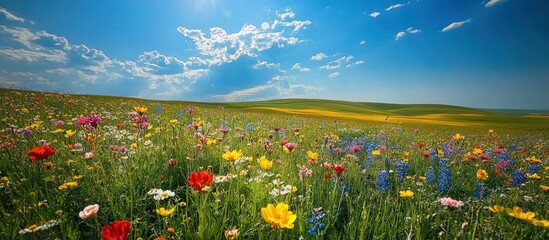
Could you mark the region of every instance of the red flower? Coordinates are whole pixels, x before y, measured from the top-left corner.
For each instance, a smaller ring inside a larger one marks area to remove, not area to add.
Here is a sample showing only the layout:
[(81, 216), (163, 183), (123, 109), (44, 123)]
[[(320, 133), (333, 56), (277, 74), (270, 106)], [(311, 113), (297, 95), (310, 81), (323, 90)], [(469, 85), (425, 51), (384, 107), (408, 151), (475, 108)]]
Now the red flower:
[(102, 228), (102, 239), (105, 240), (125, 240), (129, 234), (130, 232), (130, 222), (127, 220), (118, 220), (116, 221), (115, 221), (109, 225)]
[(342, 174), (346, 169), (347, 168), (340, 164), (333, 164), (332, 167), (333, 171), (334, 170), (338, 176)]
[(205, 171), (196, 172), (192, 172), (188, 179), (188, 182), (194, 189), (198, 191), (202, 191), (203, 188), (212, 184), (214, 179), (214, 174), (204, 170)]
[(55, 153), (55, 149), (53, 147), (46, 145), (47, 146), (42, 146), (36, 147), (28, 151), (27, 154), (31, 159), (33, 162), (45, 159), (54, 154)]
[(43, 99), (39, 97), (35, 97), (34, 100), (37, 102), (41, 102), (42, 100)]
[(326, 179), (331, 179), (332, 177), (330, 173), (331, 172), (325, 172), (325, 174), (324, 175)]
[(425, 158), (430, 157), (430, 153), (427, 151), (426, 150), (423, 154), (423, 155)]

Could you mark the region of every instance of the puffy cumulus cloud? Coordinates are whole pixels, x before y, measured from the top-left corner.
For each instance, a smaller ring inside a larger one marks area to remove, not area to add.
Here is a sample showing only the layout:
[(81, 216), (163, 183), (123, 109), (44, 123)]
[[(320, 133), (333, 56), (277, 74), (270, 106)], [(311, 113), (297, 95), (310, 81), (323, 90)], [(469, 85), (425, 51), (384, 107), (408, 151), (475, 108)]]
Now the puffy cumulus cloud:
[(25, 20), (23, 18), (15, 16), (14, 14), (10, 13), (7, 9), (3, 8), (0, 7), (0, 13), (4, 15), (7, 20), (23, 22), (25, 22)]
[(375, 18), (379, 16), (380, 14), (380, 13), (375, 11), (371, 13), (370, 12), (369, 16)]
[(195, 57), (191, 60), (201, 64), (205, 64), (209, 66), (232, 62), (243, 56), (253, 57), (257, 57), (260, 52), (273, 48), (275, 46), (282, 48), (289, 45), (296, 45), (300, 39), (287, 33), (288, 28), (292, 29), (292, 35), (298, 32), (304, 28), (312, 22), (308, 20), (304, 21), (294, 20), (295, 15), (291, 10), (287, 10), (283, 13), (277, 13), (277, 17), (272, 23), (264, 22), (260, 28), (250, 24), (245, 24), (237, 33), (227, 33), (223, 28), (217, 27), (210, 28), (209, 37), (200, 29), (189, 29), (185, 27), (178, 27), (177, 30), (184, 36), (190, 39), (194, 42), (196, 49), (203, 57)]
[(332, 73), (327, 77), (332, 78), (336, 78), (340, 76), (340, 73), (339, 72), (336, 72)]
[(401, 31), (399, 32), (395, 35), (395, 41), (397, 41), (403, 38), (404, 36), (405, 38), (406, 32), (402, 31)]
[(279, 66), (279, 64), (271, 63), (269, 63), (265, 61), (259, 61), (251, 67), (255, 68), (253, 69), (258, 69), (263, 67), (270, 68), (278, 68)]
[(454, 22), (450, 24), (441, 30), (443, 31), (441, 32), (445, 32), (450, 31), (463, 26), (465, 24), (470, 22), (471, 20), (470, 18), (462, 21)]
[(504, 0), (492, 0), (488, 1), (485, 5), (485, 7), (491, 7), (495, 5), (506, 1)]
[(326, 69), (328, 70), (340, 68), (342, 64), (346, 63), (350, 63), (351, 61), (354, 57), (351, 55), (349, 56), (344, 56), (340, 58), (330, 62), (320, 67), (322, 69)]
[(288, 98), (292, 97), (296, 98), (301, 97), (308, 97), (320, 91), (321, 89), (313, 86), (298, 84), (292, 84), (287, 80), (289, 77), (282, 75), (277, 75), (265, 84), (249, 88), (233, 91), (229, 93), (211, 96), (214, 98), (229, 102), (240, 101), (246, 101), (263, 100), (281, 98)]
[(318, 53), (314, 55), (309, 59), (313, 60), (322, 60), (328, 57), (328, 56), (321, 52), (319, 53)]
[(296, 63), (292, 66), (291, 70), (296, 70), (302, 72), (309, 72), (310, 70), (310, 68), (303, 67), (299, 64), (301, 63)]
[(26, 67), (26, 72), (15, 72), (11, 69), (0, 66), (0, 70), (7, 73), (4, 78), (0, 79), (0, 83), (10, 85), (14, 84), (20, 87), (51, 86), (65, 87), (74, 86), (86, 89), (92, 84), (113, 84), (120, 79), (126, 82), (139, 83), (144, 84), (146, 89), (152, 90), (163, 89), (188, 89), (188, 85), (209, 73), (209, 69), (193, 68), (193, 62), (189, 61), (185, 62), (177, 58), (163, 55), (156, 50), (145, 52), (138, 57), (137, 61), (123, 61), (111, 58), (101, 51), (82, 44), (78, 45), (69, 43), (66, 38), (43, 31), (32, 31), (26, 28), (0, 26), (0, 36), (8, 40), (9, 44), (5, 47), (0, 47), (0, 57), (10, 61), (14, 64), (21, 62), (32, 64), (33, 68)]

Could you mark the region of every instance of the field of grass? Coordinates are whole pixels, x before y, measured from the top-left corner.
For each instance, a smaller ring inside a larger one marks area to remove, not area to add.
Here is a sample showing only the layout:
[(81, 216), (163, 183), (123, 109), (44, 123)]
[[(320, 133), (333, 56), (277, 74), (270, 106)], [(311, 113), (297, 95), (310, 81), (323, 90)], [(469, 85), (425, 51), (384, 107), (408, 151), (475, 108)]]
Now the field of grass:
[(201, 103), (149, 100), (99, 96), (85, 96), (0, 89), (0, 215), (0, 239), (320, 239), (549, 239), (549, 141), (545, 132), (549, 120), (546, 114), (511, 114), (443, 105), (407, 105), (295, 99), (240, 103)]

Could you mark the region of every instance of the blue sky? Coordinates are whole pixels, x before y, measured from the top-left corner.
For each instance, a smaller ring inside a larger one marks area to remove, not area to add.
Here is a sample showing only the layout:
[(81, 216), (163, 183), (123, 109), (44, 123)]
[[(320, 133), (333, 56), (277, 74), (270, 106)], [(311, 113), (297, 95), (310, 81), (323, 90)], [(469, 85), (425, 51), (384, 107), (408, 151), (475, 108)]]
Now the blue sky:
[(542, 0), (469, 0), (454, 1), (422, 0), (401, 1), (387, 0), (338, 1), (306, 0), (297, 1), (193, 0), (174, 0), (156, 1), (134, 0), (107, 1), (33, 0), (25, 1), (5, 0), (0, 2), (0, 87), (13, 87), (62, 92), (128, 96), (155, 99), (206, 101), (241, 101), (299, 97), (333, 99), (368, 102), (407, 103), (435, 103), (487, 108), (549, 109), (549, 2)]

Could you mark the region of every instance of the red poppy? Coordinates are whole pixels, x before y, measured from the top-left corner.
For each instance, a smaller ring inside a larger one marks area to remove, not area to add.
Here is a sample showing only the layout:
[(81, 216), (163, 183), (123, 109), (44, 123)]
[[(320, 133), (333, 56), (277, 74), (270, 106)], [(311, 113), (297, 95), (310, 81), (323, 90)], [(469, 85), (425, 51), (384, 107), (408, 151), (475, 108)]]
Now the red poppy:
[(55, 153), (55, 149), (53, 147), (46, 145), (47, 146), (42, 146), (36, 147), (28, 151), (27, 154), (31, 159), (33, 162), (45, 159), (54, 154)]
[(34, 100), (37, 102), (41, 102), (42, 100), (43, 99), (39, 97), (35, 97)]
[(125, 240), (129, 234), (130, 232), (130, 227), (131, 223), (127, 220), (119, 220), (115, 221), (109, 225), (102, 228), (102, 239), (105, 240)]
[(347, 168), (340, 164), (334, 164), (333, 163), (332, 168), (336, 173), (337, 175), (341, 175), (346, 169)]
[(198, 191), (202, 191), (203, 188), (212, 184), (214, 179), (214, 174), (204, 170), (205, 171), (196, 172), (192, 172), (188, 179), (188, 182), (194, 189)]
[(325, 172), (325, 174), (324, 175), (326, 179), (331, 179), (332, 177), (330, 173), (331, 172)]
[(427, 151), (426, 150), (423, 154), (423, 155), (425, 158), (430, 157), (430, 153)]

